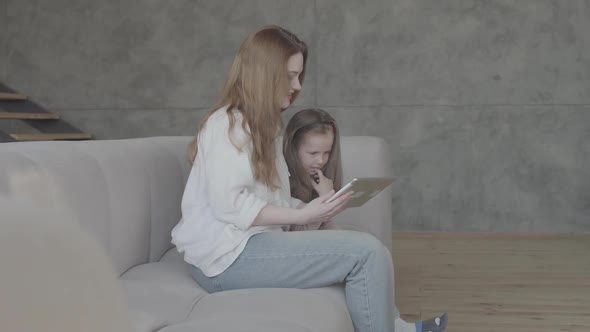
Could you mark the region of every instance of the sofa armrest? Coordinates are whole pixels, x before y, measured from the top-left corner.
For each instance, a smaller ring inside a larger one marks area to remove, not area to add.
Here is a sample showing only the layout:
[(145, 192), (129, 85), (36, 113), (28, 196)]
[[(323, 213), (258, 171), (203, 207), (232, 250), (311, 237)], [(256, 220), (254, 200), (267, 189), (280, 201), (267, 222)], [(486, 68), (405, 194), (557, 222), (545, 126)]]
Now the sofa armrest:
[[(383, 138), (364, 136), (342, 136), (341, 142), (343, 169), (343, 184), (357, 177), (392, 177), (391, 164), (391, 154), (389, 146)], [(391, 189), (394, 183), (360, 207), (347, 209), (333, 220), (337, 228), (362, 231), (372, 234), (381, 240), (390, 251), (392, 243), (392, 193)]]

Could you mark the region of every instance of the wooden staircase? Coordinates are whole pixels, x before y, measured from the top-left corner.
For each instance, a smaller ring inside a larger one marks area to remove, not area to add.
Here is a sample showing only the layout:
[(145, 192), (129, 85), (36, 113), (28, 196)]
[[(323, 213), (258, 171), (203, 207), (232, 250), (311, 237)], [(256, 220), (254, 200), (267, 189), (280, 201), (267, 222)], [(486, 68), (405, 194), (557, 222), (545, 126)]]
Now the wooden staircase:
[(37, 133), (31, 133), (5, 132), (0, 129), (0, 142), (31, 141), (58, 140), (85, 140), (92, 139), (92, 135), (83, 132), (60, 118), (59, 114), (51, 113), (38, 104), (32, 101), (26, 96), (11, 89), (0, 82), (0, 120), (19, 121), (25, 122), (29, 126), (35, 129)]

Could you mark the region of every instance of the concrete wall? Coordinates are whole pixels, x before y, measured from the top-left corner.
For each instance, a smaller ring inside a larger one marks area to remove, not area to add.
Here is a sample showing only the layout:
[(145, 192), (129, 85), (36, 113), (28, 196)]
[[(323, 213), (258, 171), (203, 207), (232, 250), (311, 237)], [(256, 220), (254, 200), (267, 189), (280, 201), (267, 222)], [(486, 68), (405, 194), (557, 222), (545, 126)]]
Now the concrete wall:
[(590, 1), (528, 0), (434, 0), (360, 1), (352, 0), (154, 1), (0, 0), (0, 79), (33, 98), (99, 139), (193, 134), (200, 116), (212, 105), (239, 44), (249, 32), (267, 23), (277, 23), (294, 31), (310, 44), (310, 61), (304, 89), (292, 111), (308, 106), (321, 107), (335, 115), (345, 135), (377, 135), (389, 140), (393, 154), (393, 170), (400, 177), (394, 187), (394, 228), (401, 230), (522, 231), (590, 231), (590, 33)]

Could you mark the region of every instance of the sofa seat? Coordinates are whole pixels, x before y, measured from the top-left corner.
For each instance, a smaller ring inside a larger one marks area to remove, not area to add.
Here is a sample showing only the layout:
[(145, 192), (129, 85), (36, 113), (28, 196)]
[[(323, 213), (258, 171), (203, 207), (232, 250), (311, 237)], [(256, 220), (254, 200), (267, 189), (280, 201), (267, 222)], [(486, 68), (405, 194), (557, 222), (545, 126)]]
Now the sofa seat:
[(323, 331), (353, 331), (352, 323), (349, 316), (342, 287), (338, 285), (314, 289), (257, 289), (235, 290), (209, 294), (198, 285), (191, 277), (189, 264), (185, 263), (176, 249), (172, 247), (160, 261), (135, 266), (121, 276), (122, 286), (126, 294), (133, 322), (138, 332), (231, 331)]

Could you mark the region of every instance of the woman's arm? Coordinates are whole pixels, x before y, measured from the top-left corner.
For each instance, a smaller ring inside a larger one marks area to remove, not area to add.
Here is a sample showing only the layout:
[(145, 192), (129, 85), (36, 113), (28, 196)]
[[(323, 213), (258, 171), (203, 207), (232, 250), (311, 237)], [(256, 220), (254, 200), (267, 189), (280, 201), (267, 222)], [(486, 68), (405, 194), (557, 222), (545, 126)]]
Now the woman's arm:
[[(289, 229), (289, 231), (305, 231), (316, 230), (320, 229), (323, 224), (324, 223), (318, 222), (317, 223), (313, 223), (302, 225), (294, 224), (290, 224)], [(307, 204), (303, 202), (298, 200), (299, 202), (297, 209), (301, 209), (305, 207)]]
[[(195, 166), (198, 162), (208, 181), (207, 194), (213, 215), (218, 221), (234, 225), (240, 229), (245, 230), (251, 227), (262, 209), (268, 205), (267, 201), (257, 196), (254, 191), (256, 182), (250, 161), (248, 145), (244, 144), (249, 138), (245, 133), (238, 120), (232, 131), (228, 133), (229, 121), (226, 117), (213, 115), (207, 123), (204, 132), (200, 134), (199, 154)], [(232, 134), (235, 142), (243, 145), (241, 150), (235, 147), (227, 134)]]
[(304, 225), (316, 223), (320, 224), (331, 220), (336, 215), (345, 209), (347, 204), (352, 196), (353, 192), (351, 191), (343, 195), (329, 203), (325, 202), (334, 194), (334, 190), (313, 200), (299, 209), (284, 208), (268, 205), (262, 209), (253, 224), (258, 225)]
[(271, 225), (281, 225), (300, 224), (304, 221), (301, 220), (302, 216), (298, 211), (298, 209), (274, 206), (269, 204), (261, 210), (256, 218), (252, 224), (256, 226)]

